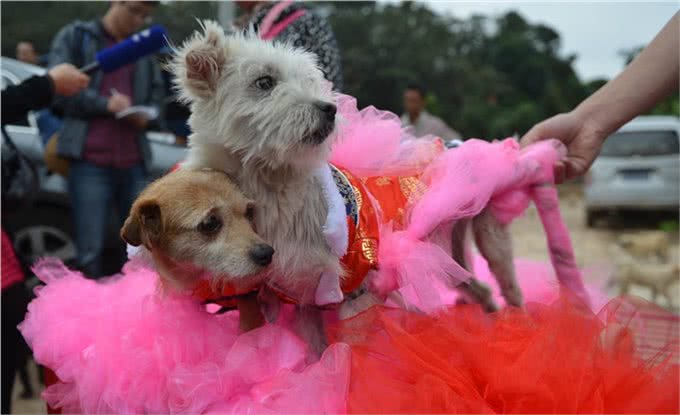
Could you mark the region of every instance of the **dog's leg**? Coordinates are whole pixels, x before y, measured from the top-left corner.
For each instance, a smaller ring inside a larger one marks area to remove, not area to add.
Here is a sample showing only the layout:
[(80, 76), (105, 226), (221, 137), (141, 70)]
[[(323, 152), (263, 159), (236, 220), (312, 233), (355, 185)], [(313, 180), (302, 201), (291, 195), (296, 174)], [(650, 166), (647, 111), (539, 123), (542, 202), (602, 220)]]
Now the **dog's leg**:
[(279, 298), (274, 291), (265, 285), (260, 290), (258, 296), (258, 300), (260, 307), (262, 313), (264, 318), (267, 322), (272, 323), (276, 321), (280, 312), (281, 302)]
[(674, 296), (673, 284), (676, 277), (672, 275), (672, 279), (671, 279), (664, 284), (662, 295), (665, 297), (667, 305), (669, 308), (673, 308), (674, 304), (673, 300)]
[(656, 303), (657, 302), (658, 292), (658, 288), (656, 284), (650, 284), (650, 288), (652, 297), (652, 302)]
[(239, 313), (239, 325), (241, 330), (245, 332), (262, 326), (265, 322), (264, 317), (260, 310), (260, 306), (257, 297), (257, 293), (251, 293), (239, 297), (237, 300), (237, 305)]
[[(465, 219), (457, 222), (453, 227), (451, 235), (451, 246), (452, 258), (460, 265), (467, 270), (473, 272), (469, 249), (471, 243), (469, 236), (470, 227), (472, 226), (472, 220)], [(496, 311), (498, 308), (493, 300), (490, 289), (483, 283), (473, 278), (458, 285), (457, 289), (463, 296), (459, 298), (458, 303), (479, 303), (485, 311), (490, 312)]]
[(472, 272), (472, 265), (469, 253), (469, 248), (472, 242), (469, 233), (472, 221), (468, 219), (462, 219), (455, 223), (451, 231), (451, 254), (453, 259), (461, 266), (465, 269)]
[(488, 207), (473, 219), (473, 230), (477, 246), (481, 254), (487, 261), (490, 269), (499, 284), (502, 294), (508, 305), (521, 307), (523, 303), (523, 298), (521, 290), (517, 282), (515, 272), (513, 259), (512, 242), (511, 236), (506, 226), (500, 223)]
[(463, 295), (463, 298), (458, 300), (457, 304), (479, 303), (486, 312), (494, 312), (498, 310), (498, 307), (493, 300), (490, 288), (478, 280), (471, 278), (471, 279), (457, 286), (458, 291)]
[(320, 356), (327, 347), (328, 343), (325, 333), (321, 309), (313, 305), (297, 306), (297, 313), (296, 324), (299, 335), (310, 345), (311, 349), (317, 353)]
[[(343, 320), (351, 318), (375, 305), (383, 303), (379, 299), (369, 292), (366, 291), (355, 298), (344, 301), (338, 311), (338, 315), (339, 319)], [(406, 308), (405, 303), (403, 308)]]

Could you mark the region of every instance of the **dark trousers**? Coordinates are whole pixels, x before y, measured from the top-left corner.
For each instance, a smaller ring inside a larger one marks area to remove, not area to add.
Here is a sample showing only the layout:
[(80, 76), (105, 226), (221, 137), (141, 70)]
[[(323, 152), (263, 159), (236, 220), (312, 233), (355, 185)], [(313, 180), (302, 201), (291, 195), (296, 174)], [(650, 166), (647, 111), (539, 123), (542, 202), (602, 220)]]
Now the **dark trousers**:
[(2, 368), (2, 413), (7, 414), (11, 412), (11, 406), (12, 392), (16, 373), (20, 366), (26, 363), (28, 348), (17, 326), (24, 318), (29, 300), (28, 291), (22, 282), (11, 285), (3, 291), (1, 300), (2, 340), (1, 356)]
[(120, 169), (108, 167), (101, 167), (85, 161), (75, 161), (70, 165), (69, 176), (69, 186), (75, 230), (77, 253), (77, 265), (84, 274), (91, 278), (98, 278), (103, 276), (103, 267), (102, 254), (108, 234), (108, 226), (113, 208), (117, 213), (117, 226), (121, 228), (135, 199), (147, 183), (145, 172), (142, 164), (126, 169)]

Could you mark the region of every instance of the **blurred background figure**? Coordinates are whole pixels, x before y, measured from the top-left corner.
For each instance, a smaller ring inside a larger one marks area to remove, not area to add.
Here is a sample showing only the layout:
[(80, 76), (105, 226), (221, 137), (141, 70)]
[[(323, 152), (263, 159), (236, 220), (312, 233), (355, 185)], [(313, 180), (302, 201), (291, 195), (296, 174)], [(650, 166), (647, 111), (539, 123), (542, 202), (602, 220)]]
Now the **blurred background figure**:
[(38, 64), (38, 56), (35, 51), (34, 46), (31, 42), (26, 41), (22, 41), (17, 44), (16, 49), (16, 59), (23, 62), (36, 65)]
[[(151, 151), (145, 132), (150, 120), (135, 114), (118, 119), (116, 114), (134, 105), (161, 107), (165, 92), (157, 62), (150, 56), (109, 73), (95, 72), (88, 88), (75, 96), (57, 100), (55, 107), (63, 113), (64, 120), (57, 143), (57, 154), (71, 160), (68, 178), (77, 249), (76, 265), (90, 278), (103, 277), (102, 257), (110, 216), (115, 208), (118, 228), (122, 226), (133, 200), (147, 183), (147, 169), (151, 164)], [(151, 22), (151, 16), (158, 2), (126, 1), (112, 1), (102, 18), (74, 22), (61, 29), (53, 41), (50, 56), (50, 66), (63, 62), (71, 63), (79, 67), (94, 61), (97, 51), (110, 47), (132, 35)], [(120, 251), (120, 265), (124, 260), (124, 250)]]
[(319, 65), (327, 80), (333, 83), (334, 89), (339, 91), (343, 90), (343, 75), (340, 51), (333, 31), (329, 22), (315, 10), (300, 2), (285, 1), (279, 2), (255, 1), (236, 1), (237, 5), (244, 11), (243, 15), (235, 21), (235, 25), (243, 29), (248, 29), (251, 25), (264, 39), (287, 43), (314, 53), (317, 57)]
[(402, 125), (412, 127), (414, 131), (415, 136), (420, 137), (430, 134), (438, 137), (447, 142), (453, 140), (458, 140), (462, 139), (461, 134), (451, 128), (442, 120), (426, 111), (426, 93), (422, 86), (411, 84), (405, 89), (403, 96), (403, 104), (405, 113), (401, 116)]
[(20, 41), (16, 47), (16, 59), (22, 62), (28, 63), (33, 65), (46, 66), (47, 64), (47, 55), (39, 55), (35, 49), (34, 44), (29, 41)]

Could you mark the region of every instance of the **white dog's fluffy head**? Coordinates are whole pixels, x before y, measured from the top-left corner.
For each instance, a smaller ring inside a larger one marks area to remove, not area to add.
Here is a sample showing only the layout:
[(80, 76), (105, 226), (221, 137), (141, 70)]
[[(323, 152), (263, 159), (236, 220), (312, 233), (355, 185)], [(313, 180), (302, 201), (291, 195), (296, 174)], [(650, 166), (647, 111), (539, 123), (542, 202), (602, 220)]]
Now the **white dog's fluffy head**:
[(206, 21), (202, 25), (202, 32), (197, 32), (179, 48), (171, 67), (176, 77), (175, 82), (184, 101), (191, 103), (192, 114), (189, 121), (193, 134), (191, 138), (192, 144), (206, 143), (223, 145), (229, 152), (238, 156), (244, 164), (253, 163), (261, 167), (276, 169), (283, 167), (309, 168), (327, 160), (335, 130), (335, 107), (330, 83), (325, 80), (312, 54), (284, 45), (276, 45), (259, 39), (254, 33), (225, 36), (223, 29), (216, 22)]

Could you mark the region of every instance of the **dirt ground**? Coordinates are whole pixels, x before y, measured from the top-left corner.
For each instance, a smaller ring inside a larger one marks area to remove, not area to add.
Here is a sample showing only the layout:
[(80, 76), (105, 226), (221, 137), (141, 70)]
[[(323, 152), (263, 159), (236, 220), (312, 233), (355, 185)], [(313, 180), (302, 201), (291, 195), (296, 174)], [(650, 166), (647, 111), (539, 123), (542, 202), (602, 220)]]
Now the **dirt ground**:
[[(659, 220), (669, 218), (655, 213), (636, 212), (608, 217), (598, 222), (595, 228), (586, 227), (585, 207), (580, 183), (562, 184), (559, 189), (562, 215), (570, 231), (578, 266), (590, 271), (583, 274), (589, 283), (604, 284), (613, 270), (614, 260), (609, 253), (609, 248), (621, 234), (658, 230)], [(542, 260), (549, 260), (542, 227), (535, 208), (531, 206), (524, 216), (513, 222), (511, 230), (514, 241), (515, 257)], [(670, 256), (677, 261), (679, 246), (679, 236), (677, 231), (668, 232)], [(651, 300), (651, 293), (647, 288), (633, 287), (630, 293)], [(680, 302), (680, 284), (675, 284), (672, 288), (675, 310)], [(667, 306), (663, 300), (659, 299), (660, 305)], [(619, 294), (614, 288), (610, 294)]]
[[(604, 284), (607, 273), (611, 271), (613, 261), (608, 252), (608, 247), (621, 233), (653, 229), (656, 225), (656, 216), (643, 213), (624, 218), (615, 218), (593, 229), (585, 226), (585, 211), (580, 184), (568, 184), (560, 186), (560, 198), (563, 217), (570, 229), (578, 266), (596, 271), (585, 274), (590, 283)], [(549, 259), (542, 228), (535, 210), (532, 206), (523, 217), (514, 222), (511, 228), (514, 240), (515, 257), (547, 261)], [(15, 398), (13, 408), (13, 413), (28, 414), (46, 413), (44, 403), (37, 398), (27, 400), (17, 399), (22, 388), (17, 380), (14, 392)], [(678, 232), (670, 232), (671, 251), (678, 253)], [(651, 300), (649, 290), (642, 288), (633, 288), (631, 293)], [(675, 284), (673, 289), (675, 306), (680, 305), (680, 284)], [(37, 371), (32, 367), (32, 381), (37, 385)], [(34, 386), (37, 391), (41, 390), (39, 386)], [(615, 288), (611, 294), (617, 294)]]

